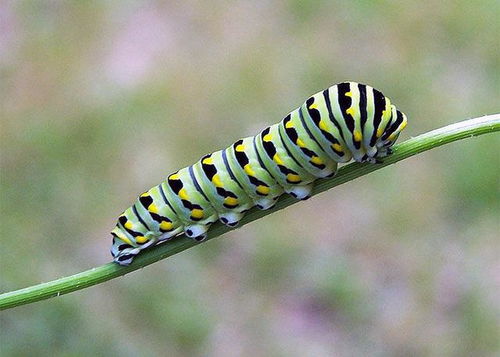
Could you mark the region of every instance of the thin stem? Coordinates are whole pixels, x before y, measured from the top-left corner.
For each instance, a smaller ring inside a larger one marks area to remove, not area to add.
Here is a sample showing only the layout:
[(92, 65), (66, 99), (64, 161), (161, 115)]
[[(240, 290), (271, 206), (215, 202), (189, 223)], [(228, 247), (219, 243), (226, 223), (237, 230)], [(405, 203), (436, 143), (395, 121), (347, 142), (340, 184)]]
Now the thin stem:
[[(65, 294), (110, 280), (146, 266), (199, 244), (183, 236), (181, 236), (169, 242), (155, 247), (140, 254), (129, 267), (124, 267), (110, 263), (70, 276), (18, 290), (5, 293), (0, 295), (0, 310), (11, 308)], [(382, 164), (366, 164), (352, 163), (341, 168), (335, 177), (317, 181), (313, 194), (314, 195), (407, 158), (431, 149), (462, 139), (489, 133), (500, 131), (500, 114), (494, 114), (460, 122), (431, 131), (410, 139), (395, 146), (393, 154), (386, 158)], [(287, 195), (283, 195), (273, 209), (262, 211), (254, 208), (249, 211), (241, 221), (240, 226), (246, 224), (296, 203), (298, 201)], [(232, 229), (217, 223), (210, 228), (208, 239), (213, 239), (231, 230)]]

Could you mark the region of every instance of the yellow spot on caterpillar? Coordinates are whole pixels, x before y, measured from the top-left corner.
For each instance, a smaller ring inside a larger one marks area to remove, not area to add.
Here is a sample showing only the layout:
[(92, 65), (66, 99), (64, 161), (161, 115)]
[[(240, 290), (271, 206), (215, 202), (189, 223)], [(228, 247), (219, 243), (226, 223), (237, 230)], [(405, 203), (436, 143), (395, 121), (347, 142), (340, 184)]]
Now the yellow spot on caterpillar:
[(324, 131), (328, 131), (328, 129), (325, 121), (323, 120), (321, 120), (319, 124), (320, 129)]
[(132, 222), (128, 221), (124, 224), (124, 227), (131, 230), (133, 229), (133, 225)]
[(212, 165), (213, 163), (212, 157), (209, 157), (205, 158), (202, 162), (203, 164)]
[(362, 139), (362, 135), (360, 131), (356, 130), (355, 130), (353, 134), (354, 138), (354, 139), (356, 142), (360, 142)]
[(310, 105), (309, 108), (310, 109), (317, 109), (318, 107), (317, 103), (314, 103)]
[(395, 133), (394, 133), (392, 134), (388, 137), (389, 142), (390, 141), (394, 141), (394, 138), (395, 140), (397, 134)]
[(378, 128), (376, 133), (376, 137), (379, 138), (381, 137), (383, 133), (383, 129), (382, 128)]
[(163, 221), (159, 224), (160, 229), (167, 231), (171, 230), (173, 228), (173, 224), (171, 222)]
[(321, 158), (317, 156), (313, 156), (310, 160), (310, 162), (314, 164), (319, 165), (323, 164), (323, 162)]
[(126, 243), (130, 245), (133, 245), (133, 242), (132, 244), (131, 240), (124, 236), (120, 236), (119, 238)]
[(348, 92), (347, 93), (346, 91), (345, 96), (350, 97), (352, 97), (352, 92), (350, 91)]
[(133, 244), (130, 240), (130, 239), (125, 236), (119, 228), (115, 228), (112, 232), (116, 234), (118, 237), (120, 239), (126, 243), (130, 245), (134, 245)]
[(296, 142), (297, 145), (302, 148), (305, 147), (306, 147), (306, 145), (299, 137)]
[(183, 187), (179, 192), (178, 194), (180, 198), (184, 200), (188, 200), (188, 196), (187, 192)]
[(405, 128), (407, 125), (406, 117), (403, 122), (400, 126), (400, 130), (399, 128), (400, 131), (405, 129)]
[(169, 179), (174, 180), (179, 180), (179, 175), (177, 174), (173, 174), (169, 176)]
[(191, 212), (191, 217), (196, 218), (194, 219), (199, 219), (203, 218), (204, 214), (203, 210), (199, 209), (193, 209)]
[(148, 192), (145, 192), (140, 195), (142, 197), (148, 197), (149, 196)]
[(246, 174), (251, 176), (255, 176), (255, 171), (251, 168), (250, 164), (246, 164), (244, 167), (244, 170)]
[(224, 203), (230, 206), (236, 206), (238, 203), (238, 199), (233, 197), (227, 197), (224, 199)]
[(355, 112), (355, 111), (354, 107), (351, 107), (347, 109), (346, 112), (348, 114), (352, 116), (354, 116)]
[(258, 185), (256, 188), (256, 191), (261, 194), (265, 195), (269, 194), (270, 190), (270, 188), (266, 186), (262, 185)]
[(292, 121), (288, 121), (285, 125), (286, 128), (293, 128), (293, 124)]
[(296, 183), (301, 181), (301, 179), (299, 175), (293, 174), (287, 174), (287, 181), (289, 182)]
[(148, 240), (148, 238), (144, 236), (139, 236), (135, 237), (136, 242), (141, 244), (147, 242)]
[(147, 209), (149, 212), (154, 213), (156, 213), (154, 214), (158, 213), (158, 209), (156, 205), (152, 203), (152, 205), (151, 203)]
[(278, 154), (276, 154), (273, 156), (273, 160), (279, 165), (284, 165), (284, 163)]
[(269, 133), (267, 134), (263, 137), (263, 140), (266, 142), (268, 142), (272, 140), (272, 135)]
[(212, 180), (213, 184), (217, 187), (223, 187), (223, 184), (218, 174), (217, 174), (213, 176)]
[(245, 146), (241, 144), (237, 145), (235, 150), (239, 152), (243, 152), (245, 150)]
[(343, 149), (341, 145), (337, 144), (332, 144), (331, 146), (335, 151), (339, 152), (343, 152)]

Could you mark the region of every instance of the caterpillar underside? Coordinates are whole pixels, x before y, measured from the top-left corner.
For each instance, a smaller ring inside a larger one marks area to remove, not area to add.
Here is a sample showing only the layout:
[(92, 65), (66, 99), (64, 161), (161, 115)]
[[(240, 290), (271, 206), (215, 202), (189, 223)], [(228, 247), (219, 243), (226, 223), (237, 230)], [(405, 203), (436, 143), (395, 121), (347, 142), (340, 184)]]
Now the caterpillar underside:
[(211, 224), (218, 220), (230, 227), (236, 226), (246, 212), (255, 205), (262, 210), (271, 208), (279, 197), (285, 192), (300, 200), (309, 198), (315, 179), (333, 176), (337, 169), (337, 164), (354, 160), (359, 162), (378, 163), (379, 159), (390, 154), (392, 146), (407, 123), (406, 116), (401, 112), (379, 91), (369, 86), (353, 82), (345, 82), (333, 86), (312, 96), (300, 107), (294, 110), (278, 123), (266, 128), (256, 136), (240, 139), (227, 148), (204, 156), (199, 161), (168, 176), (166, 180), (140, 195), (134, 204), (121, 215), (115, 228), (112, 232), (113, 238), (111, 253), (118, 264), (129, 265), (139, 252), (148, 247), (170, 239), (182, 233), (198, 241), (205, 239)]

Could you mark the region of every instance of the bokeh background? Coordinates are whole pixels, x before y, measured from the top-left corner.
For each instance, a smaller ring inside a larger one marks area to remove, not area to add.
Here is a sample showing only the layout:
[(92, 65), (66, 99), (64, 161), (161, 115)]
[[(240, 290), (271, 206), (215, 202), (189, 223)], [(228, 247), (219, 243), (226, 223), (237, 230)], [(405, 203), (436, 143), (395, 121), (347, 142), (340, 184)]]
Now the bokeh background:
[[(361, 81), (380, 89), (407, 113), (410, 121), (402, 139), (457, 121), (499, 111), (500, 85), (500, 1), (292, 1), (104, 1), (2, 1), (0, 6), (1, 226), (1, 291), (7, 291), (62, 277), (109, 262), (109, 234), (117, 215), (133, 201), (137, 194), (161, 181), (170, 172), (277, 121), (311, 94), (342, 80)], [(65, 296), (0, 313), (0, 355), (5, 356), (160, 356), (323, 356), (386, 355), (493, 356), (500, 352), (499, 134), (461, 141), (410, 159), (337, 188), (209, 242), (121, 278)]]

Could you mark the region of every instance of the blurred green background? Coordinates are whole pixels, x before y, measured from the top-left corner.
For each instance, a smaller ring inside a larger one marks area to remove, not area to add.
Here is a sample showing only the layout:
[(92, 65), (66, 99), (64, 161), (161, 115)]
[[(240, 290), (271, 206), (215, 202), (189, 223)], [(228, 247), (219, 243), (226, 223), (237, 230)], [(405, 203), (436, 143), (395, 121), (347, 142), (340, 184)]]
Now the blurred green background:
[[(345, 79), (367, 83), (383, 91), (410, 119), (401, 140), (459, 120), (500, 111), (499, 1), (294, 1), (228, 1), (146, 2), (7, 1), (0, 4), (1, 230), (1, 292), (65, 276), (109, 262), (110, 232), (117, 216), (139, 193), (161, 181), (168, 173), (277, 121), (313, 93)], [(500, 354), (499, 135), (488, 135), (455, 143), (413, 158), (330, 191), (212, 241), (124, 277), (58, 298), (0, 313), (0, 355), (5, 356), (49, 355), (54, 356), (321, 356), (386, 355), (492, 356)]]

